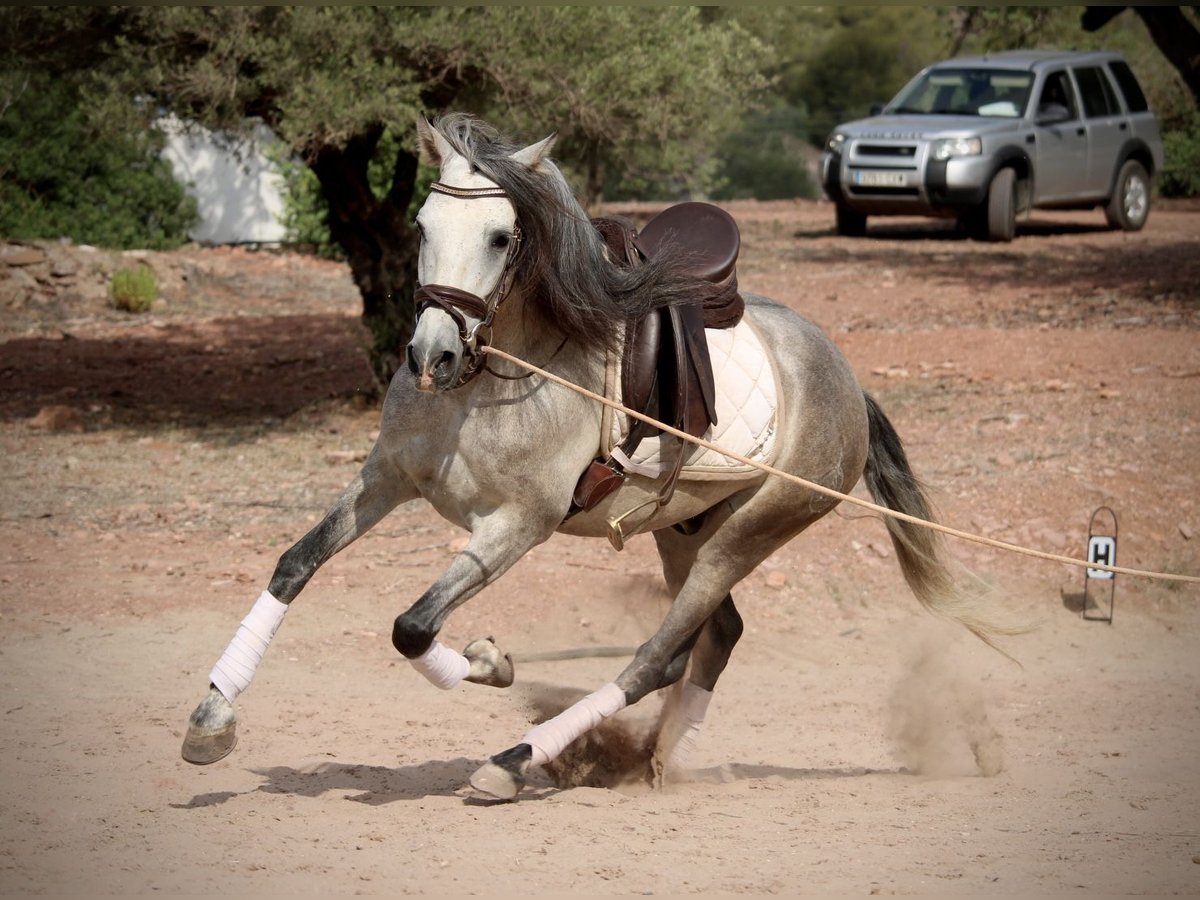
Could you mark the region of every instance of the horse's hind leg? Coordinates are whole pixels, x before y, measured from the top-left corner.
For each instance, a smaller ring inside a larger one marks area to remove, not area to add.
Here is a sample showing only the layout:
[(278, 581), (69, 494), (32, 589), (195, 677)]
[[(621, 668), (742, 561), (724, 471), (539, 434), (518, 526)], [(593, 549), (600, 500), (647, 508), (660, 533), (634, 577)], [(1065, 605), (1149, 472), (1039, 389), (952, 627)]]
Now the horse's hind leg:
[(658, 736), (652, 762), (655, 783), (661, 785), (664, 778), (685, 769), (697, 744), (701, 728), (718, 679), (726, 667), (733, 649), (743, 633), (743, 622), (734, 604), (731, 593), (727, 595), (705, 624), (690, 655), (691, 662), (687, 677), (672, 686), (661, 716)]
[(192, 714), (182, 748), (183, 759), (200, 765), (216, 762), (232, 751), (236, 742), (236, 717), (232, 702), (248, 686), (289, 605), (321, 565), (375, 524), (400, 503), (417, 495), (414, 488), (374, 454), (319, 523), (280, 557), (267, 590), (259, 597), (210, 675), (210, 691)]
[[(700, 730), (717, 682), (743, 632), (743, 622), (729, 593), (724, 598), (702, 627), (691, 651), (687, 678), (676, 682), (670, 689), (660, 718), (658, 735), (652, 762), (655, 783), (660, 786), (665, 775), (685, 768), (698, 740)], [(668, 589), (673, 597), (682, 589), (702, 543), (725, 518), (714, 512), (699, 533), (688, 535), (672, 529), (660, 529), (654, 533)]]

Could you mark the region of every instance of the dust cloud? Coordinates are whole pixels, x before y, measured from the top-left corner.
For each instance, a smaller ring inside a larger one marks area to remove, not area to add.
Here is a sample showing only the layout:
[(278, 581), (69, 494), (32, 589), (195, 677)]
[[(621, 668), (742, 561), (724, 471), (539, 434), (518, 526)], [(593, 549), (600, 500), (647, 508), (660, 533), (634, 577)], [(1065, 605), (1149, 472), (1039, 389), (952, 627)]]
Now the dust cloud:
[[(651, 784), (653, 779), (652, 756), (659, 729), (657, 714), (638, 716), (635, 709), (626, 709), (619, 715), (608, 719), (570, 744), (557, 758), (542, 767), (555, 786), (561, 789), (576, 787), (612, 788)], [(531, 709), (531, 721), (536, 724), (553, 717), (584, 696), (586, 691), (536, 683), (528, 685), (526, 700)], [(647, 697), (643, 703), (652, 707)]]
[(976, 673), (962, 661), (961, 654), (953, 652), (953, 639), (940, 632), (923, 636), (910, 652), (902, 675), (893, 689), (889, 704), (889, 735), (894, 742), (897, 757), (910, 772), (929, 777), (948, 777), (981, 774), (992, 777), (1003, 770), (1003, 749), (1001, 737), (988, 720), (983, 691)]

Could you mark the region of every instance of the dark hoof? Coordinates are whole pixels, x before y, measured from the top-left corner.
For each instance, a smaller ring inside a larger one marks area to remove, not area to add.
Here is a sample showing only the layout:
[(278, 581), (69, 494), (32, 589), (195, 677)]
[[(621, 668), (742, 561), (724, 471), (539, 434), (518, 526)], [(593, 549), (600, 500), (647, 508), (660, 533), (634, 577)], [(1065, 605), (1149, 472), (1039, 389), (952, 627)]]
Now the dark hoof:
[(478, 769), (470, 778), (470, 784), (473, 789), (493, 798), (503, 800), (513, 800), (524, 786), (526, 776), (532, 757), (532, 747), (527, 744), (520, 744), (491, 758), (488, 763)]

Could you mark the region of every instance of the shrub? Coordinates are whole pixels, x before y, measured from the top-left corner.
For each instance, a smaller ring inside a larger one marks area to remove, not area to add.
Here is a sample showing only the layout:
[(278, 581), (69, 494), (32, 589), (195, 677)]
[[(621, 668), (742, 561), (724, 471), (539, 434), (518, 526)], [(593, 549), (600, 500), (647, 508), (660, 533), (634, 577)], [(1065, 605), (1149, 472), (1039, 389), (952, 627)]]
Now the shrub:
[(805, 112), (797, 107), (781, 105), (774, 108), (750, 113), (744, 120), (742, 128), (728, 136), (719, 147), (718, 187), (711, 192), (713, 199), (719, 200), (751, 198), (761, 200), (785, 199), (799, 197), (813, 199), (819, 196), (820, 190), (807, 166), (806, 159), (814, 154), (805, 145)]
[(187, 241), (187, 230), (196, 222), (196, 206), (160, 155), (164, 136), (140, 121), (130, 132), (118, 127), (100, 127), (89, 119), (79, 91), (72, 83), (43, 74), (0, 70), (0, 234), (11, 238), (52, 240), (66, 236), (79, 243), (122, 249), (171, 249)]
[(1164, 152), (1164, 166), (1159, 178), (1159, 192), (1165, 197), (1191, 197), (1200, 195), (1200, 111), (1193, 110), (1180, 128), (1164, 132), (1163, 136)]
[(148, 311), (158, 296), (158, 283), (154, 273), (148, 266), (140, 266), (133, 268), (122, 268), (113, 273), (110, 288), (110, 292), (113, 304), (116, 308), (133, 313), (143, 313)]

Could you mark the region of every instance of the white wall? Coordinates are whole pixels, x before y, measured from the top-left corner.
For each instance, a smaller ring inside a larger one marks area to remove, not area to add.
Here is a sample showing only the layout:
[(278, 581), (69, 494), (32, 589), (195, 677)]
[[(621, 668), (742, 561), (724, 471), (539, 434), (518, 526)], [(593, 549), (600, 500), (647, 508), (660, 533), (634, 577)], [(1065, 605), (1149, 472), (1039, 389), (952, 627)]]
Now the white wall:
[(162, 156), (169, 161), (176, 177), (197, 200), (200, 221), (189, 233), (193, 240), (215, 243), (261, 242), (272, 243), (285, 240), (285, 230), (282, 224), (284, 185), (278, 170), (265, 158), (264, 149), (280, 142), (265, 125), (256, 125), (250, 138), (231, 148), (219, 142), (211, 132), (197, 126), (186, 127), (175, 116), (167, 116), (157, 123), (168, 137)]

